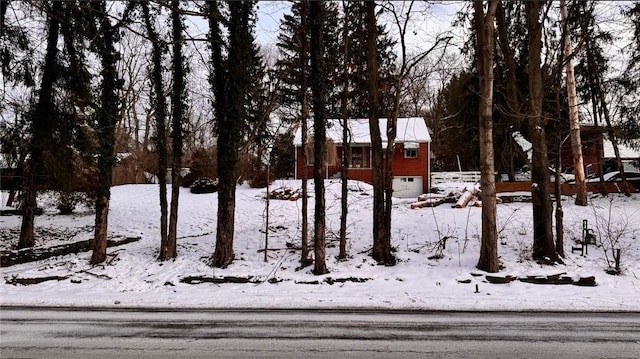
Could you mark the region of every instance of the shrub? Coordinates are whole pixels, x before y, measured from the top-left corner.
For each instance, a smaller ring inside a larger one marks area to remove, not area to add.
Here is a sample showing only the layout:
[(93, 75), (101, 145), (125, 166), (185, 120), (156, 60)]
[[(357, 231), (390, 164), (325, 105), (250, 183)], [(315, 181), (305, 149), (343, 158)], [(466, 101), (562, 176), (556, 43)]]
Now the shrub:
[(190, 192), (195, 194), (212, 193), (216, 192), (218, 189), (218, 182), (208, 177), (200, 177), (193, 182), (190, 187)]

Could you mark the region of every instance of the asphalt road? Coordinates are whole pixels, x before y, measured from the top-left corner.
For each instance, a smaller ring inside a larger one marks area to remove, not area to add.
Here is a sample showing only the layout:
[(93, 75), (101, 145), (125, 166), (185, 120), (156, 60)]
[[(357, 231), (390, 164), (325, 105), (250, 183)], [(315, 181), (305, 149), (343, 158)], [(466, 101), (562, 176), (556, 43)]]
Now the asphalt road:
[(114, 310), (19, 308), (0, 308), (0, 358), (298, 358), (310, 359), (315, 358), (640, 358), (640, 313), (532, 313), (488, 312), (484, 313), (456, 312), (350, 311), (224, 310)]

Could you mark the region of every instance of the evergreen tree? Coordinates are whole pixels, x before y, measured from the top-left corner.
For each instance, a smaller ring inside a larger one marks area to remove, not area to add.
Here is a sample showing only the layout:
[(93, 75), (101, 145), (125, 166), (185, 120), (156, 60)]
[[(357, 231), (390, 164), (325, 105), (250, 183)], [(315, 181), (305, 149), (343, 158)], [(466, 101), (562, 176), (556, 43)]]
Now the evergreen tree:
[[(277, 64), (281, 85), (279, 97), (282, 105), (295, 107), (301, 105), (300, 92), (300, 83), (304, 80), (303, 76), (308, 76), (310, 61), (308, 54), (309, 50), (310, 35), (308, 19), (309, 13), (309, 0), (297, 1), (292, 4), (290, 14), (285, 14), (281, 23), (277, 46), (281, 55), (280, 59)], [(339, 8), (336, 2), (326, 2), (326, 8), (327, 16), (322, 30), (326, 45), (327, 52), (325, 56), (327, 71), (327, 78), (323, 81), (328, 82), (327, 97), (328, 117), (338, 116), (339, 106), (337, 86), (340, 82), (340, 65), (343, 61), (343, 53), (340, 43), (342, 36), (339, 32), (340, 28)]]
[[(367, 53), (368, 30), (366, 20), (368, 6), (367, 2), (345, 2), (345, 12), (349, 18), (344, 23), (349, 27), (347, 32), (350, 40), (349, 57), (344, 60), (351, 66), (350, 77), (350, 105), (349, 112), (353, 118), (365, 118), (369, 116), (368, 110), (369, 106), (368, 88)], [(377, 19), (381, 9), (376, 12), (374, 8), (376, 40), (377, 81), (383, 88), (390, 85), (395, 71), (397, 57), (393, 49), (397, 42), (392, 39), (384, 25), (378, 24)], [(378, 105), (381, 111), (383, 104), (392, 102), (390, 91), (382, 91), (382, 96), (379, 100)]]
[[(228, 4), (230, 17), (228, 24), (229, 39), (228, 56), (225, 67), (228, 80), (224, 89), (213, 90), (218, 94), (226, 92), (223, 99), (226, 109), (215, 107), (220, 110), (217, 114), (218, 130), (218, 170), (219, 174), (217, 230), (216, 237), (216, 247), (213, 258), (213, 266), (218, 267), (225, 267), (232, 263), (234, 258), (233, 249), (233, 233), (235, 228), (234, 217), (235, 208), (236, 168), (238, 161), (238, 149), (241, 139), (242, 124), (246, 121), (248, 114), (248, 97), (252, 81), (250, 77), (253, 66), (253, 37), (252, 30), (255, 14), (252, 2), (240, 2), (230, 1)], [(216, 89), (221, 75), (225, 76), (216, 70)], [(220, 56), (214, 49), (214, 67)], [(212, 42), (216, 41), (212, 35)], [(220, 99), (216, 98), (216, 104)]]
[[(579, 35), (583, 42), (583, 57), (576, 69), (576, 73), (581, 75), (583, 83), (578, 88), (582, 92), (584, 97), (590, 99), (592, 106), (594, 124), (606, 127), (608, 137), (614, 150), (616, 161), (616, 166), (621, 172), (624, 192), (627, 196), (631, 195), (627, 185), (618, 146), (618, 134), (611, 118), (610, 111), (611, 106), (608, 102), (606, 94), (615, 91), (612, 87), (616, 82), (605, 81), (606, 75), (609, 70), (609, 61), (602, 46), (612, 43), (613, 37), (609, 32), (601, 30), (597, 23), (595, 11), (596, 3), (576, 2), (572, 12), (580, 30)], [(599, 172), (601, 181), (604, 182), (604, 172), (602, 167)], [(603, 183), (603, 192), (606, 193), (606, 188)], [(603, 154), (599, 154), (600, 159)]]
[(640, 104), (637, 100), (636, 95), (640, 86), (640, 2), (636, 2), (633, 6), (626, 8), (623, 12), (631, 23), (631, 27), (633, 31), (633, 41), (630, 47), (630, 53), (631, 57), (621, 78), (617, 80), (621, 83), (624, 90), (624, 102), (621, 111), (623, 122), (621, 127), (622, 131), (621, 135), (623, 139), (636, 148), (640, 148)]
[(48, 22), (46, 51), (42, 79), (40, 85), (38, 101), (31, 118), (29, 150), (30, 155), (27, 173), (23, 206), (23, 215), (20, 236), (18, 244), (19, 248), (31, 247), (35, 244), (34, 235), (34, 219), (37, 206), (36, 202), (39, 178), (43, 173), (45, 148), (45, 144), (49, 142), (49, 119), (55, 117), (57, 112), (54, 103), (54, 85), (56, 78), (56, 71), (58, 52), (58, 42), (60, 26), (60, 20), (64, 12), (62, 2), (52, 2)]

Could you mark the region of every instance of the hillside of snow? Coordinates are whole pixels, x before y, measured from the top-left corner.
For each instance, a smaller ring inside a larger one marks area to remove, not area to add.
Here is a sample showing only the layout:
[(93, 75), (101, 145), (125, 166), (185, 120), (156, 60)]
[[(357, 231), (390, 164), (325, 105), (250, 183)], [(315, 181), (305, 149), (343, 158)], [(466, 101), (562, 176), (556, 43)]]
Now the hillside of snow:
[[(566, 258), (563, 264), (542, 266), (530, 260), (533, 233), (531, 202), (498, 204), (499, 254), (504, 269), (497, 276), (516, 279), (504, 284), (489, 284), (486, 275), (475, 268), (478, 258), (481, 227), (480, 221), (481, 207), (454, 208), (448, 202), (437, 207), (410, 209), (415, 199), (394, 199), (392, 242), (399, 263), (392, 267), (379, 266), (371, 259), (372, 187), (360, 182), (349, 182), (348, 261), (337, 261), (340, 214), (340, 180), (326, 180), (327, 262), (330, 274), (314, 277), (310, 267), (299, 269), (301, 226), (301, 201), (270, 200), (268, 229), (269, 237), (268, 261), (264, 261), (266, 217), (265, 189), (253, 189), (246, 185), (239, 186), (236, 197), (235, 262), (226, 269), (213, 268), (208, 264), (215, 245), (217, 194), (193, 194), (183, 188), (180, 195), (178, 257), (174, 260), (159, 263), (159, 202), (157, 185), (126, 185), (113, 187), (109, 219), (109, 236), (113, 238), (140, 237), (140, 241), (108, 249), (108, 262), (94, 266), (89, 264), (90, 252), (86, 252), (1, 268), (0, 305), (106, 306), (111, 307), (256, 308), (377, 308), (435, 310), (572, 310), (639, 311), (640, 304), (640, 195), (591, 196), (588, 207), (574, 206), (572, 197), (563, 198)], [(40, 201), (46, 212), (36, 218), (37, 245), (46, 247), (92, 238), (94, 213), (80, 208), (74, 215), (62, 216), (57, 214), (54, 206), (45, 198)], [(0, 220), (1, 249), (9, 249), (17, 244), (21, 217), (4, 215)], [(517, 279), (550, 276), (559, 275), (577, 280), (594, 276), (597, 286), (532, 284)], [(581, 237), (584, 218), (596, 235), (599, 246), (588, 246), (588, 256), (570, 250)], [(612, 248), (621, 248), (621, 275), (612, 275), (604, 272), (613, 265)], [(31, 285), (17, 284), (15, 279), (57, 276), (62, 278)], [(300, 189), (301, 181), (277, 180), (271, 186), (271, 190), (281, 188)], [(211, 283), (208, 279), (241, 278), (248, 283)], [(313, 200), (311, 196), (309, 203), (310, 231), (313, 227)], [(472, 184), (452, 185), (447, 191), (460, 191), (463, 187), (472, 188)], [(309, 181), (309, 193), (313, 197), (313, 183)]]

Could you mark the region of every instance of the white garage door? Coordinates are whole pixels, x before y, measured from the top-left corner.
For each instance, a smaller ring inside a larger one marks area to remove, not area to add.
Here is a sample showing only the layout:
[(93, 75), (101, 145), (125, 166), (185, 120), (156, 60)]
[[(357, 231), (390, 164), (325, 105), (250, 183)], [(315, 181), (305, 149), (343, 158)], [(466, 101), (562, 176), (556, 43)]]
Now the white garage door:
[(423, 189), (422, 177), (417, 176), (415, 177), (394, 177), (393, 182), (393, 196), (399, 198), (404, 198), (417, 197), (423, 193), (422, 187)]

